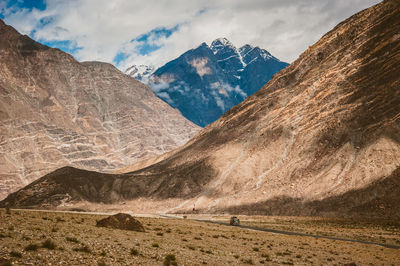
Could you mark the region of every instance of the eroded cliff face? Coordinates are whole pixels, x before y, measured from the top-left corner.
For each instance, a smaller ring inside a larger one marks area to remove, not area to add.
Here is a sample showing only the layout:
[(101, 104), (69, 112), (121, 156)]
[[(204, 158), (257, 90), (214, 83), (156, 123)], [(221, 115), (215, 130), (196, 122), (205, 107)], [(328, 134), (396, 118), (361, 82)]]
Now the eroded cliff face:
[(35, 42), (26, 36), (22, 36), (11, 27), (0, 21), (0, 198), (4, 198), (9, 193), (58, 168), (68, 165), (91, 170), (106, 171), (118, 169), (143, 159), (169, 151), (183, 144), (197, 133), (199, 128), (182, 117), (180, 113), (156, 97), (149, 87), (122, 73), (110, 64), (98, 62), (89, 62), (79, 63), (71, 56), (57, 49), (53, 49)]
[[(78, 201), (116, 203), (128, 200), (131, 208), (144, 208), (148, 211), (179, 212), (190, 211), (194, 204), (200, 212), (218, 212), (225, 211), (259, 214), (358, 216), (400, 218), (400, 171), (400, 2), (392, 0), (383, 2), (359, 13), (341, 23), (307, 50), (292, 64), (277, 74), (258, 92), (231, 110), (184, 146), (172, 152), (155, 163), (139, 170), (136, 165), (131, 173), (108, 176), (107, 181), (101, 188), (92, 185), (93, 178), (86, 178), (86, 173), (71, 168), (62, 169), (42, 178), (1, 203), (16, 206), (65, 206), (65, 201), (75, 205)], [(47, 199), (41, 191), (48, 182), (63, 190), (46, 190), (47, 195), (51, 192), (53, 196), (62, 198), (55, 204), (45, 204)], [(72, 176), (75, 184), (85, 183), (92, 193), (83, 192), (80, 186), (69, 184)]]

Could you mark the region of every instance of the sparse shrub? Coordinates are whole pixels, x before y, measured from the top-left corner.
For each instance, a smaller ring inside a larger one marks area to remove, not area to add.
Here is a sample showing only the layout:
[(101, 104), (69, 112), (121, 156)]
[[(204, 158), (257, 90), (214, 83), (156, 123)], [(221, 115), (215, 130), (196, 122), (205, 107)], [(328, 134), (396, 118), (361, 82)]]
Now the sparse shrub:
[(35, 251), (39, 249), (39, 246), (36, 244), (32, 244), (32, 243), (28, 245), (23, 249), (26, 251)]
[(259, 248), (257, 247), (253, 247), (253, 251), (258, 252), (259, 250)]
[(106, 251), (105, 250), (101, 250), (103, 251), (99, 254), (102, 256), (106, 256)]
[(242, 262), (246, 264), (250, 264), (253, 265), (254, 263), (252, 259), (250, 258), (248, 259), (242, 259)]
[(11, 215), (11, 211), (9, 207), (6, 207), (6, 213), (7, 215)]
[(130, 254), (135, 256), (139, 254), (139, 251), (137, 249), (133, 248), (131, 248), (130, 253)]
[(159, 246), (159, 244), (157, 243), (152, 243), (152, 247), (158, 248)]
[(70, 242), (77, 243), (79, 243), (79, 240), (77, 238), (73, 237), (66, 237), (66, 240)]
[(100, 266), (107, 266), (107, 264), (102, 260), (100, 260), (97, 265)]
[(80, 252), (91, 253), (91, 252), (90, 248), (86, 245), (84, 245), (78, 248), (74, 248), (73, 251)]
[(0, 256), (0, 265), (3, 266), (12, 266), (12, 263), (8, 260), (4, 258), (1, 258)]
[(195, 250), (195, 247), (193, 246), (189, 246), (187, 247), (191, 250)]
[(13, 231), (14, 230), (14, 226), (10, 225), (8, 228), (8, 230)]
[(234, 258), (238, 259), (239, 257), (240, 256), (236, 254), (235, 256), (234, 254)]
[(171, 229), (168, 228), (166, 231), (166, 233), (171, 233)]
[(65, 220), (64, 219), (60, 217), (56, 217), (56, 222), (65, 222)]
[(156, 235), (159, 236), (163, 236), (163, 233), (161, 232), (157, 232)]
[(56, 244), (50, 239), (45, 240), (42, 244), (42, 247), (48, 249), (52, 250), (56, 248)]
[(57, 232), (58, 230), (58, 228), (54, 227), (53, 227), (51, 231), (53, 232)]
[(202, 238), (200, 237), (194, 237), (195, 240), (202, 240)]
[(268, 254), (264, 253), (263, 254), (262, 252), (261, 257), (269, 259), (270, 257)]
[(166, 255), (166, 256), (164, 260), (164, 265), (168, 266), (171, 265), (177, 265), (176, 259), (175, 255), (171, 254), (170, 254)]
[(208, 251), (206, 251), (204, 252), (208, 254), (212, 254), (214, 253), (210, 250), (206, 250)]
[(27, 241), (32, 239), (28, 236), (23, 235), (22, 239)]
[(22, 258), (22, 254), (20, 252), (16, 251), (11, 251), (10, 254), (11, 257), (20, 258)]
[(283, 251), (283, 255), (290, 255), (293, 253), (291, 251), (287, 250), (284, 252)]

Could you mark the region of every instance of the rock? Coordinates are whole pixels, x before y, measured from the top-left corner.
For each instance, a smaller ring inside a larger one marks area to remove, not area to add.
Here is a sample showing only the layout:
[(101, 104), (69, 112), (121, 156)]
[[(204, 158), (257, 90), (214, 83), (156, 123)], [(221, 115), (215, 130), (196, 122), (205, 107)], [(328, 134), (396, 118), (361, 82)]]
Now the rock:
[(116, 229), (129, 230), (133, 231), (144, 232), (145, 230), (142, 224), (137, 220), (133, 217), (131, 215), (122, 213), (119, 213), (103, 219), (97, 221), (96, 226), (99, 227), (115, 228)]

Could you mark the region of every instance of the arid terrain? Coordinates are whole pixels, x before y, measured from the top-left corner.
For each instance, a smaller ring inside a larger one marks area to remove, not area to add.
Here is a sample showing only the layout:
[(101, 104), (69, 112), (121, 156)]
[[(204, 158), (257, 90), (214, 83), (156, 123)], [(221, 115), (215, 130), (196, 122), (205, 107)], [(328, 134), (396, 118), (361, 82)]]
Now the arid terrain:
[(167, 152), (184, 144), (201, 129), (184, 118), (180, 113), (154, 95), (149, 87), (121, 72), (111, 64), (99, 62), (78, 62), (72, 56), (57, 49), (43, 45), (18, 32), (0, 20), (0, 199), (40, 177), (59, 168), (67, 165), (97, 171), (112, 171), (127, 166), (144, 159)]
[[(101, 220), (105, 215), (24, 210), (11, 210), (7, 215), (6, 210), (0, 209), (0, 259), (7, 260), (17, 265), (76, 265), (80, 264), (97, 265), (125, 265), (130, 264), (163, 265), (168, 255), (174, 255), (177, 265), (231, 265), (260, 264), (275, 265), (280, 264), (299, 265), (398, 265), (400, 261), (400, 250), (371, 245), (299, 236), (290, 236), (251, 230), (225, 225), (219, 225), (196, 221), (191, 219), (207, 219), (228, 222), (229, 216), (217, 216), (191, 215), (184, 219), (180, 218), (172, 219), (161, 218), (154, 215), (136, 218), (145, 226), (145, 232), (138, 232), (96, 227), (96, 220)], [(367, 237), (379, 242), (394, 242), (399, 244), (400, 236), (400, 224), (397, 222), (389, 224), (363, 222), (354, 224), (350, 221), (342, 220), (283, 217), (261, 217), (239, 216), (242, 224), (281, 228), (291, 231), (299, 231), (339, 236), (344, 234), (347, 238), (360, 238)]]
[(39, 179), (0, 202), (0, 206), (35, 208), (63, 208), (86, 202), (107, 208), (109, 204), (116, 206), (125, 203), (135, 209), (144, 208), (149, 212), (181, 213), (190, 211), (195, 206), (202, 213), (219, 213), (223, 212), (259, 215), (279, 215), (382, 218), (400, 219), (400, 123), (400, 28), (400, 2), (396, 0), (386, 0), (352, 16), (338, 25), (305, 51), (297, 60), (274, 76), (261, 90), (227, 112), (218, 120), (201, 131), (185, 145), (165, 155), (125, 168), (126, 172), (110, 175), (71, 168), (61, 168)]

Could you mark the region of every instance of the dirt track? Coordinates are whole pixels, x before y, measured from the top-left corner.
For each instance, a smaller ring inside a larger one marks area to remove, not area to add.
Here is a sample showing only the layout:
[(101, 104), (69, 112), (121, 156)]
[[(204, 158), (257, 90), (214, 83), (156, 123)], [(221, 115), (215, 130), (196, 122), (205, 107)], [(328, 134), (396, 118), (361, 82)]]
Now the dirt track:
[[(336, 237), (319, 235), (313, 234), (308, 234), (290, 231), (271, 229), (273, 228), (263, 228), (251, 226), (241, 225), (237, 226), (235, 226), (240, 228), (258, 231), (269, 232), (273, 233), (280, 234), (295, 236), (300, 236), (317, 238), (333, 240), (341, 241), (352, 242), (370, 245), (376, 245), (388, 248), (395, 249), (399, 249), (400, 251), (400, 246), (398, 245), (394, 245), (376, 242), (368, 241), (353, 239)], [(211, 220), (197, 219), (191, 219), (193, 220), (201, 222), (216, 224), (222, 225), (231, 226), (230, 224), (223, 222), (215, 221)], [(160, 217), (174, 219), (180, 219), (180, 217), (160, 214)]]

